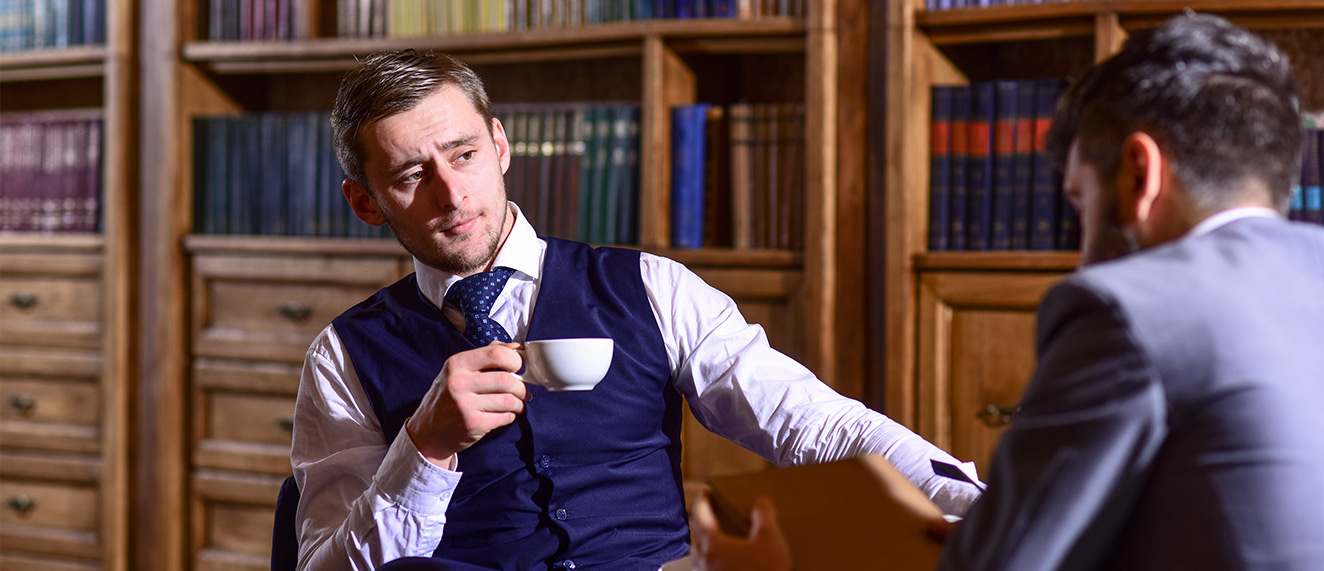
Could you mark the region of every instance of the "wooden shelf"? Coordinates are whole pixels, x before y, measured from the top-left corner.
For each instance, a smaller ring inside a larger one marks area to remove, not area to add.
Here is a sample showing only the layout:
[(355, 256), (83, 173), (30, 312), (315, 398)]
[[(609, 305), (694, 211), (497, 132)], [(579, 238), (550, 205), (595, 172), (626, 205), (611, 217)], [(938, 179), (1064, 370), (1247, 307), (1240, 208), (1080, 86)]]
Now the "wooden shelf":
[(105, 75), (105, 64), (108, 52), (104, 46), (95, 45), (58, 49), (35, 50), (6, 53), (0, 56), (0, 82), (34, 81), (88, 77), (101, 77)]
[(76, 251), (99, 251), (104, 247), (105, 241), (103, 235), (90, 233), (48, 233), (26, 232), (6, 232), (0, 234), (0, 253), (16, 250), (32, 251), (43, 250)]
[(914, 266), (917, 271), (975, 271), (992, 270), (1015, 271), (1072, 271), (1078, 267), (1080, 258), (1079, 252), (1056, 251), (1052, 252), (1031, 252), (1019, 251), (997, 252), (963, 252), (929, 252), (919, 253), (914, 256)]
[[(184, 249), (192, 254), (207, 253), (251, 253), (362, 255), (407, 256), (407, 252), (394, 240), (303, 237), (216, 235), (191, 234), (184, 238)], [(727, 248), (681, 249), (657, 248), (644, 248), (626, 245), (615, 245), (624, 248), (640, 249), (693, 266), (717, 266), (737, 268), (802, 269), (803, 253), (786, 250), (739, 250)], [(0, 236), (0, 249), (8, 243)]]
[(672, 43), (675, 51), (683, 53), (799, 53), (805, 50), (805, 24), (799, 19), (780, 18), (748, 21), (721, 19), (697, 20), (654, 20), (597, 25), (578, 28), (430, 37), (382, 38), (322, 38), (288, 41), (238, 42), (193, 42), (183, 45), (183, 59), (218, 74), (246, 74), (344, 71), (355, 65), (355, 56), (379, 51), (411, 48), (447, 52), (472, 64), (485, 64), (542, 61), (575, 61), (623, 57), (642, 57), (646, 38), (659, 37)]
[[(1182, 12), (1191, 2), (1176, 0), (1083, 0), (1067, 2), (998, 6), (938, 11), (920, 11), (915, 14), (915, 21), (934, 45), (950, 45), (1054, 39), (1089, 36), (1096, 33), (1098, 22), (1115, 19), (1122, 28), (1130, 30), (1153, 28), (1172, 16)], [(1324, 28), (1323, 0), (1293, 0), (1269, 3), (1255, 0), (1206, 1), (1199, 6), (1202, 11), (1215, 12), (1240, 25), (1254, 29), (1277, 28)]]
[(306, 237), (257, 236), (235, 235), (211, 235), (193, 234), (184, 237), (184, 249), (191, 254), (206, 253), (256, 253), (358, 255), (407, 256), (407, 252), (395, 240), (385, 239), (362, 239)]

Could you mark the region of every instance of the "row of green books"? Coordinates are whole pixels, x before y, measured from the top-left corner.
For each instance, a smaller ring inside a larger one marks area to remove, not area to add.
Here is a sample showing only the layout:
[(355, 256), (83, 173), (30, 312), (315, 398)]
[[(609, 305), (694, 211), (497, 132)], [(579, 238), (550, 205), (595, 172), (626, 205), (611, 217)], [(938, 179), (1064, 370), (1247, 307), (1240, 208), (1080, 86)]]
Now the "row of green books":
[(929, 218), (929, 251), (992, 250), (1071, 250), (1079, 248), (1079, 228), (1075, 211), (1062, 199), (1060, 175), (1045, 155), (1045, 137), (1051, 124), (1053, 106), (1066, 83), (1059, 78), (986, 81), (963, 86), (936, 86), (932, 89)]
[(105, 43), (105, 0), (0, 0), (0, 52), (46, 49), (57, 49), (80, 45)]
[(539, 234), (598, 244), (637, 244), (639, 240), (640, 179), (639, 172), (640, 106), (636, 103), (495, 104), (491, 111), (501, 122), (511, 146), (511, 163), (506, 175), (507, 196), (518, 205)]
[(334, 156), (329, 116), (327, 112), (263, 112), (243, 115), (194, 117), (193, 124), (195, 232), (212, 234), (380, 238), (391, 236), (386, 226), (375, 227), (358, 220), (343, 197), (341, 183), (345, 176)]
[(805, 198), (804, 105), (799, 103), (741, 103), (722, 106), (705, 102), (674, 107), (671, 113), (671, 245), (676, 248), (731, 247), (746, 249), (799, 249), (803, 247)]
[[(366, 225), (353, 214), (340, 191), (345, 174), (335, 159), (327, 112), (264, 112), (241, 115), (195, 117), (193, 123), (195, 231), (208, 234), (373, 238), (390, 237), (388, 228)], [(605, 244), (634, 244), (638, 242), (639, 176), (639, 105), (633, 104), (560, 104), (500, 105), (493, 108), (494, 115), (501, 119), (511, 143), (512, 157), (506, 177), (508, 197), (517, 203), (540, 234)]]
[(1289, 204), (1289, 219), (1324, 224), (1324, 130), (1311, 128), (1307, 130), (1305, 151), (1300, 182), (1293, 190)]
[(101, 183), (102, 121), (99, 111), (78, 111), (0, 114), (0, 232), (96, 232), (99, 226)]

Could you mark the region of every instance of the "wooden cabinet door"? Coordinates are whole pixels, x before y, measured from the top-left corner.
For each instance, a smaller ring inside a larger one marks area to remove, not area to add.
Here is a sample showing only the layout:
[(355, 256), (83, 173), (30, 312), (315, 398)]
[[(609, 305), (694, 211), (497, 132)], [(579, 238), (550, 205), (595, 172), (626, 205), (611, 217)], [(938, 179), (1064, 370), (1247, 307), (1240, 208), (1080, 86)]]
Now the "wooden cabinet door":
[(987, 467), (1000, 434), (1018, 403), (1021, 394), (1033, 371), (1035, 361), (1034, 340), (1035, 316), (1038, 302), (1049, 287), (1063, 277), (1060, 273), (927, 272), (919, 278), (918, 336), (918, 427), (920, 434), (964, 461), (974, 461), (981, 470)]

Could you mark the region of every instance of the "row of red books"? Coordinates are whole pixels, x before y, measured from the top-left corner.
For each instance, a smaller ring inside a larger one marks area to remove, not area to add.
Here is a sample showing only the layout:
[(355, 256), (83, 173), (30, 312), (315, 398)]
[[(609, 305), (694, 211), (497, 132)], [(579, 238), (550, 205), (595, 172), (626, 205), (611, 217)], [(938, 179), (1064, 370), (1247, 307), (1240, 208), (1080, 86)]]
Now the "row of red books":
[(102, 122), (100, 111), (77, 111), (0, 114), (0, 231), (19, 232), (96, 232), (99, 224), (101, 185)]

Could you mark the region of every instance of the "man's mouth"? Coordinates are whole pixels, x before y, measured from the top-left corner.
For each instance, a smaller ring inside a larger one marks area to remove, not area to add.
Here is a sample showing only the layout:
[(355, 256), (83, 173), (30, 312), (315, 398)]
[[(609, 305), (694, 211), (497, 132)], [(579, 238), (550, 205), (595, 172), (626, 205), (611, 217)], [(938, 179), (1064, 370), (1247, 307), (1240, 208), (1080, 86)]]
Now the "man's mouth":
[(441, 233), (450, 236), (458, 236), (466, 233), (473, 229), (477, 224), (481, 217), (476, 215), (461, 218), (448, 226), (443, 226), (440, 230)]

